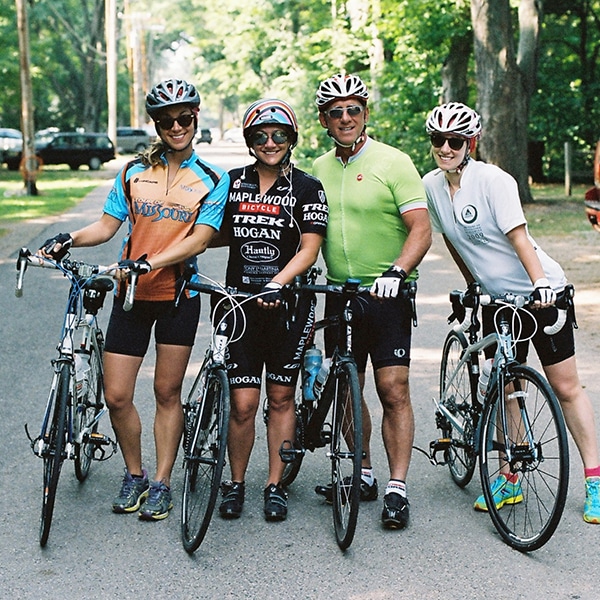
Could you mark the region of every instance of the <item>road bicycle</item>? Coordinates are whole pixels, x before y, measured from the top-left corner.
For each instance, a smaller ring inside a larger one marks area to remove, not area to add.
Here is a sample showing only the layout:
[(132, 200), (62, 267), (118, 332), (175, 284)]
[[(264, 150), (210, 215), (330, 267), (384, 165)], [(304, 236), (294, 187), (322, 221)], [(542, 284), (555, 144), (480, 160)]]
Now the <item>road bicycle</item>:
[(181, 522), (181, 535), (184, 548), (190, 554), (197, 550), (204, 539), (210, 523), (221, 484), (221, 479), (225, 461), (230, 409), (230, 393), (225, 360), (226, 347), (231, 343), (238, 321), (242, 321), (242, 333), (244, 329), (243, 302), (257, 296), (231, 288), (226, 288), (216, 283), (204, 283), (183, 279), (178, 297), (187, 289), (221, 297), (212, 312), (213, 326), (211, 340), (202, 364), (183, 406), (185, 423), (183, 444), (184, 456), (183, 463), (184, 475)]
[[(90, 264), (65, 258), (58, 262), (33, 254), (26, 248), (21, 248), (18, 258), (16, 292), (17, 297), (22, 296), (24, 278), (27, 267), (41, 267), (61, 271), (70, 284), (56, 357), (52, 361), (54, 373), (39, 434), (32, 438), (26, 423), (25, 429), (35, 455), (43, 459), (43, 493), (39, 535), (41, 547), (46, 545), (50, 531), (59, 477), (64, 459), (73, 459), (77, 479), (82, 483), (87, 477), (93, 460), (107, 460), (117, 451), (117, 444), (107, 436), (98, 432), (99, 421), (106, 411), (103, 402), (103, 372), (102, 357), (104, 341), (103, 334), (97, 320), (98, 311), (102, 308), (106, 294), (113, 289), (114, 281), (106, 275), (115, 271), (115, 267)], [(128, 290), (128, 303), (132, 301), (136, 278)]]
[[(307, 394), (307, 380), (310, 376), (304, 368), (296, 397), (296, 439), (285, 442), (279, 453), (286, 465), (281, 485), (288, 486), (296, 479), (306, 452), (328, 446), (328, 456), (331, 461), (331, 474), (333, 517), (336, 538), (339, 548), (345, 551), (353, 541), (359, 510), (361, 464), (363, 456), (362, 443), (362, 409), (361, 392), (356, 363), (352, 353), (352, 333), (354, 313), (361, 301), (360, 293), (368, 292), (371, 288), (360, 287), (360, 280), (348, 279), (344, 285), (322, 285), (311, 283), (302, 283), (296, 286), (297, 294), (320, 294), (342, 297), (342, 310), (337, 314), (333, 314), (315, 322), (306, 344), (305, 351), (317, 347), (315, 338), (318, 333), (333, 327), (337, 337), (335, 348), (331, 356), (327, 375), (317, 375), (316, 395)], [(411, 299), (413, 307), (417, 284), (408, 284), (403, 291), (403, 295)]]
[[(479, 457), (480, 477), (487, 509), (494, 525), (505, 542), (519, 551), (532, 551), (544, 545), (554, 533), (563, 512), (568, 486), (569, 457), (567, 435), (561, 407), (546, 379), (534, 369), (516, 362), (514, 350), (516, 343), (525, 339), (522, 333), (525, 318), (535, 321), (530, 313), (520, 309), (534, 302), (532, 298), (513, 294), (483, 295), (479, 284), (471, 284), (466, 292), (453, 291), (449, 296), (454, 310), (448, 322), (458, 319), (459, 323), (450, 330), (444, 342), (440, 371), (440, 393), (435, 412), (436, 425), (443, 437), (431, 442), (429, 455), (433, 464), (447, 464), (452, 478), (459, 487), (465, 487), (471, 480)], [(549, 335), (558, 332), (565, 324), (568, 310), (572, 310), (573, 287), (568, 285), (557, 300), (558, 316), (555, 323), (544, 328)], [(477, 397), (480, 375), (479, 357), (485, 349), (496, 345), (495, 353), (483, 399)], [(495, 331), (480, 339), (478, 313), (480, 307), (486, 305), (500, 307), (495, 316)], [(518, 477), (517, 488), (506, 503), (494, 501), (494, 492), (502, 492), (508, 481), (497, 478), (509, 474)], [(443, 453), (443, 461), (437, 458), (438, 451)]]

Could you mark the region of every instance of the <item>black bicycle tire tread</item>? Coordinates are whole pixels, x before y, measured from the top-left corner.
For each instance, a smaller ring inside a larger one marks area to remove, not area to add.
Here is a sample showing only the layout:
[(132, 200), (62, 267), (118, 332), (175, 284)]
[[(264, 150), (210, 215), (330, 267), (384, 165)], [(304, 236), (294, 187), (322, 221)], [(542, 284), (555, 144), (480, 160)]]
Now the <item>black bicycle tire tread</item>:
[[(441, 391), (444, 384), (444, 380), (447, 369), (448, 356), (450, 343), (455, 340), (462, 346), (463, 350), (468, 347), (468, 342), (463, 334), (455, 331), (450, 331), (446, 337), (443, 348), (442, 359), (440, 366), (440, 376), (439, 383)], [(471, 481), (477, 466), (476, 456), (473, 447), (473, 458), (469, 465), (465, 465), (465, 474), (461, 477), (456, 470), (452, 468), (452, 464), (450, 460), (447, 461), (450, 474), (455, 484), (462, 488), (466, 487)], [(469, 375), (470, 365), (468, 361), (463, 368), (467, 370), (467, 375)], [(469, 384), (471, 388), (471, 405), (473, 405), (472, 398), (474, 392), (469, 380)], [(465, 462), (461, 461), (462, 465)]]
[[(201, 523), (196, 532), (190, 535), (189, 530), (186, 535), (186, 510), (187, 496), (186, 489), (189, 473), (187, 472), (189, 461), (186, 461), (186, 472), (184, 476), (184, 493), (182, 499), (181, 536), (184, 549), (190, 554), (195, 553), (205, 538), (215, 507), (220, 486), (225, 460), (230, 408), (230, 396), (227, 375), (223, 369), (214, 369), (207, 376), (206, 385), (210, 386), (210, 380), (216, 378), (220, 381), (221, 397), (219, 412), (220, 430), (219, 437), (221, 441), (216, 462), (213, 468), (211, 489)], [(202, 412), (200, 411), (197, 418), (201, 418)]]
[[(67, 420), (66, 414), (71, 382), (70, 367), (69, 363), (62, 363), (58, 376), (54, 401), (54, 408), (52, 418), (52, 443), (54, 447), (53, 453), (49, 458), (44, 457), (43, 490), (43, 496), (40, 526), (40, 544), (43, 548), (47, 543), (51, 527), (58, 483), (64, 457), (65, 440)], [(50, 473), (47, 477), (47, 467), (51, 467)]]
[[(354, 449), (352, 485), (349, 497), (350, 509), (347, 523), (344, 528), (339, 518), (340, 509), (337, 505), (338, 494), (332, 489), (334, 527), (338, 545), (343, 552), (352, 544), (355, 532), (358, 516), (360, 500), (360, 482), (362, 458), (362, 409), (361, 394), (356, 363), (352, 360), (343, 360), (338, 367), (348, 379), (354, 418)], [(332, 434), (332, 448), (335, 447), (335, 437), (338, 430), (334, 423)], [(334, 483), (333, 464), (332, 464), (332, 487)], [(332, 390), (336, 386), (331, 386)]]
[(539, 549), (550, 540), (560, 522), (565, 505), (568, 489), (569, 463), (568, 439), (562, 410), (556, 396), (544, 377), (537, 371), (531, 367), (524, 365), (510, 366), (510, 378), (528, 379), (544, 393), (555, 423), (560, 456), (560, 472), (558, 488), (553, 510), (543, 530), (534, 537), (527, 540), (509, 531), (504, 524), (505, 519), (501, 518), (499, 512), (492, 503), (490, 486), (483, 482), (488, 482), (486, 461), (484, 459), (484, 446), (486, 438), (485, 427), (494, 410), (494, 404), (498, 402), (496, 390), (492, 390), (490, 401), (486, 406), (482, 417), (480, 443), (480, 474), (485, 498), (493, 524), (501, 537), (508, 545), (521, 552), (529, 552)]

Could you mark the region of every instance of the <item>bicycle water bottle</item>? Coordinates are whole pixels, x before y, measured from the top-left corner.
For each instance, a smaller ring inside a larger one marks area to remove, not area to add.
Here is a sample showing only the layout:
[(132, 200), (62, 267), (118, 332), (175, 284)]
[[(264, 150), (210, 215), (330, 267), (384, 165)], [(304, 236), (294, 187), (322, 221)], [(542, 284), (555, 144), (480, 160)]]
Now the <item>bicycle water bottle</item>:
[(484, 363), (482, 369), (480, 373), (477, 390), (477, 397), (480, 403), (483, 403), (486, 395), (488, 382), (493, 366), (493, 359), (487, 359)]
[(313, 387), (318, 373), (322, 363), (322, 351), (318, 348), (314, 347), (306, 350), (304, 357), (303, 390), (304, 399), (308, 401), (314, 401), (315, 397)]
[(88, 373), (90, 369), (90, 353), (83, 349), (74, 350), (75, 374), (75, 380), (77, 396), (79, 399), (83, 396), (85, 391), (84, 386), (86, 382)]
[(319, 400), (329, 373), (331, 362), (331, 358), (327, 358), (322, 361), (321, 366), (315, 380), (313, 388), (315, 399)]

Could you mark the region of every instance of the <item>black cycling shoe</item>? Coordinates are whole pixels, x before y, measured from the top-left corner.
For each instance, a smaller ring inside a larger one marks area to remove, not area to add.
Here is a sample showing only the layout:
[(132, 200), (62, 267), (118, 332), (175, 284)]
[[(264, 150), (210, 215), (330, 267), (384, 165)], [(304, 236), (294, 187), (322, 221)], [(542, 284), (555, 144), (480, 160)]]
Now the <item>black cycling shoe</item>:
[(243, 509), (245, 490), (245, 486), (244, 482), (238, 482), (226, 481), (221, 484), (223, 499), (220, 505), (219, 510), (221, 517), (227, 519), (235, 519), (240, 517)]
[(266, 521), (281, 521), (286, 519), (287, 515), (287, 494), (280, 485), (270, 484), (264, 491), (264, 513)]
[[(378, 490), (377, 479), (370, 485), (361, 479), (360, 486), (360, 501), (375, 501), (378, 497)], [(332, 483), (325, 486), (322, 485), (314, 487), (317, 494), (325, 497), (325, 501), (330, 504), (332, 503)], [(343, 479), (346, 486), (350, 484), (351, 477), (347, 477)]]
[(387, 493), (384, 497), (382, 516), (382, 522), (384, 527), (388, 529), (401, 529), (407, 527), (409, 520), (409, 503), (406, 497), (396, 493)]

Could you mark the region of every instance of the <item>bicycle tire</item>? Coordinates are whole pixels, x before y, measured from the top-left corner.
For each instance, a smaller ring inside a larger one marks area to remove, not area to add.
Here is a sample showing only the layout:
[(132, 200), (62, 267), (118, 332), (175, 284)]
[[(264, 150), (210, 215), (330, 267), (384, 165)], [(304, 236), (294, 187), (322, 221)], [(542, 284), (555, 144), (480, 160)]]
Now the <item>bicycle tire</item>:
[(461, 432), (453, 426), (451, 420), (437, 410), (436, 417), (436, 422), (444, 438), (450, 439), (450, 445), (443, 455), (453, 480), (459, 487), (463, 488), (471, 481), (476, 467), (475, 436), (475, 414), (473, 406), (473, 389), (471, 377), (471, 359), (467, 360), (451, 382), (449, 381), (465, 351), (468, 345), (466, 338), (461, 332), (449, 331), (444, 344), (440, 372), (440, 401), (458, 422), (463, 431)]
[[(513, 548), (525, 552), (538, 549), (549, 540), (558, 526), (565, 504), (568, 486), (569, 459), (567, 434), (561, 408), (550, 386), (541, 374), (527, 366), (510, 366), (506, 376), (506, 384), (512, 386), (513, 391), (505, 396), (503, 388), (500, 399), (496, 389), (490, 391), (491, 397), (486, 405), (482, 419), (480, 473), (486, 505), (493, 523), (503, 540)], [(493, 500), (492, 485), (499, 474), (499, 464), (502, 457), (506, 457), (507, 437), (515, 454), (512, 462), (511, 471), (519, 475), (521, 500), (512, 499), (507, 503), (497, 505)], [(501, 401), (507, 406), (507, 436), (502, 433), (503, 429), (498, 413)], [(531, 435), (528, 440), (523, 433), (527, 428), (523, 423), (529, 423)], [(514, 411), (518, 406), (519, 414)]]
[(71, 390), (71, 383), (70, 364), (65, 362), (61, 364), (60, 368), (56, 376), (56, 385), (53, 392), (54, 398), (50, 401), (53, 406), (51, 419), (44, 434), (43, 469), (43, 483), (42, 506), (39, 535), (42, 548), (46, 545), (51, 527), (57, 487), (61, 469), (65, 456), (65, 448), (67, 428), (67, 415), (68, 397)]
[(229, 387), (226, 372), (219, 368), (210, 371), (206, 376), (206, 383), (200, 402), (196, 403), (193, 430), (188, 434), (184, 462), (185, 467), (182, 501), (181, 534), (184, 548), (190, 554), (196, 551), (204, 539), (211, 520), (220, 486), (225, 459), (230, 404)]
[(79, 438), (79, 432), (88, 428), (92, 430), (79, 442), (75, 442), (75, 457), (74, 464), (76, 477), (81, 482), (85, 481), (89, 473), (95, 449), (95, 445), (90, 440), (90, 435), (98, 432), (98, 423), (97, 418), (102, 408), (103, 378), (102, 355), (103, 342), (101, 336), (97, 335), (98, 346), (92, 344), (90, 350), (89, 367), (84, 384), (84, 392), (82, 397), (78, 398), (75, 407), (75, 439)]
[(333, 420), (331, 446), (333, 519), (337, 543), (341, 550), (345, 550), (351, 545), (355, 532), (359, 509), (362, 454), (362, 411), (361, 394), (356, 364), (352, 361), (342, 361), (335, 369), (332, 385), (326, 385), (326, 393), (334, 394), (333, 401)]
[[(307, 412), (302, 403), (302, 383), (300, 379), (296, 386), (295, 413), (296, 417), (295, 434), (295, 438), (293, 441), (294, 448), (301, 450), (304, 446), (304, 435), (306, 424)], [(286, 488), (293, 483), (299, 473), (304, 457), (304, 453), (297, 453), (292, 461), (285, 464), (281, 480), (281, 485)]]

